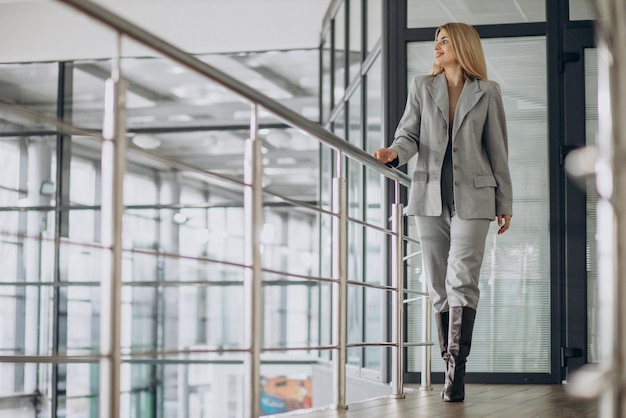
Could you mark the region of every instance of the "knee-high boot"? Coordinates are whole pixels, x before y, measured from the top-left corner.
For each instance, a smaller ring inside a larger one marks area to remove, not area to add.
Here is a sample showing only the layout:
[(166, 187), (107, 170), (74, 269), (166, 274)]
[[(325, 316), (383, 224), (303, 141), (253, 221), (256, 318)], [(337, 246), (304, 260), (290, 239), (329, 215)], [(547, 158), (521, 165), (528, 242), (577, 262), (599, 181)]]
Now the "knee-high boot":
[(442, 393), (443, 400), (447, 402), (463, 402), (465, 393), (464, 390), (464, 382), (467, 358), (470, 352), (474, 322), (476, 313), (474, 309), (467, 307), (451, 307), (449, 313), (449, 328), (448, 351), (449, 356), (444, 389)]
[(447, 311), (445, 312), (440, 312), (435, 314), (435, 320), (437, 328), (440, 349), (442, 358), (446, 364), (446, 372), (447, 370), (448, 360), (449, 356), (448, 351), (448, 344), (449, 312)]

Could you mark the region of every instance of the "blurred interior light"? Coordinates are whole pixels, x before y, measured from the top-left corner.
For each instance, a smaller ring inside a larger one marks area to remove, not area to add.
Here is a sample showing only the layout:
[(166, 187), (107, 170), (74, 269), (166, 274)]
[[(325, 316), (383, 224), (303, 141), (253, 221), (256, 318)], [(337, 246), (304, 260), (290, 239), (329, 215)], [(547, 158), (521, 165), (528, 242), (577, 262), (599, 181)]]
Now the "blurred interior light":
[(189, 217), (184, 214), (180, 212), (178, 212), (173, 215), (173, 222), (180, 225), (185, 223), (188, 222), (189, 218)]
[(569, 174), (575, 177), (580, 177), (594, 175), (596, 171), (596, 163), (598, 159), (599, 153), (597, 148), (593, 146), (588, 146), (568, 152), (565, 162), (566, 169)]
[(161, 145), (161, 141), (157, 138), (151, 135), (147, 134), (137, 134), (132, 138), (132, 142), (137, 146), (143, 149), (152, 150), (157, 148)]

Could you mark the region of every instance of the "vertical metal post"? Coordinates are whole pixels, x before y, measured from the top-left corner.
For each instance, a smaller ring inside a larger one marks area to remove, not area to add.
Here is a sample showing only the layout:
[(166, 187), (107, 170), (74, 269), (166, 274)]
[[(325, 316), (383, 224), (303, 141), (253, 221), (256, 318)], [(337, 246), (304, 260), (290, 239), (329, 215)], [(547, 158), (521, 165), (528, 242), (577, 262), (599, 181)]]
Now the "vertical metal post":
[(247, 312), (245, 330), (246, 346), (248, 350), (247, 357), (244, 363), (244, 372), (248, 374), (244, 378), (244, 398), (245, 418), (257, 418), (260, 414), (260, 356), (262, 337), (262, 290), (261, 230), (263, 223), (262, 180), (263, 171), (262, 164), (262, 142), (258, 135), (258, 105), (253, 103), (250, 128), (250, 139), (247, 140), (244, 167), (245, 189), (244, 194), (245, 230), (245, 262), (247, 266), (244, 279), (244, 288)]
[[(61, 209), (70, 205), (70, 187), (72, 144), (72, 137), (58, 131), (56, 138), (57, 145), (56, 149), (57, 165), (56, 171), (55, 216), (54, 274), (54, 282), (58, 283), (66, 280), (68, 258), (61, 246), (61, 238), (69, 238), (69, 211)], [(52, 347), (54, 353), (62, 353), (67, 351), (67, 315), (62, 314), (68, 310), (68, 289), (62, 286), (53, 288), (52, 295)], [(57, 118), (71, 122), (73, 113), (73, 63), (63, 62), (58, 65)], [(66, 409), (67, 364), (60, 363), (52, 365), (52, 385), (50, 394), (52, 418), (55, 418)]]
[(103, 266), (103, 272), (101, 284), (101, 350), (100, 373), (100, 418), (116, 418), (120, 416), (121, 319), (121, 287), (122, 243), (122, 221), (124, 209), (123, 200), (123, 182), (126, 165), (126, 87), (120, 76), (120, 66), (121, 34), (118, 38), (117, 56), (113, 66), (112, 77), (106, 82), (105, 107), (103, 130), (102, 159), (101, 163), (102, 169), (102, 244), (106, 251)]
[[(422, 340), (425, 344), (422, 348), (422, 359), (421, 382), (420, 390), (432, 390), (431, 377), (431, 356), (432, 346), (430, 345), (432, 338), (431, 323), (432, 325), (432, 309), (429, 297), (424, 297), (423, 302), (423, 324), (422, 322), (423, 336)], [(427, 292), (427, 287), (425, 281), (423, 281), (423, 292)]]
[(600, 407), (600, 417), (620, 417), (626, 415), (626, 403), (623, 377), (626, 370), (626, 346), (622, 343), (626, 337), (626, 284), (624, 280), (626, 272), (626, 171), (623, 164), (626, 159), (626, 83), (626, 0), (595, 0), (591, 2), (596, 14), (598, 39), (598, 102), (599, 130), (598, 135), (599, 157), (597, 165), (597, 186), (601, 199), (598, 205), (598, 225), (597, 229), (600, 316), (601, 365), (608, 378), (608, 382), (601, 392)]
[(347, 206), (347, 184), (344, 172), (344, 156), (340, 151), (337, 155), (336, 176), (333, 180), (333, 212), (337, 215), (333, 219), (333, 274), (340, 281), (334, 286), (333, 299), (334, 344), (338, 347), (334, 360), (334, 402), (336, 410), (347, 409), (346, 396), (347, 324)]
[(395, 202), (392, 206), (392, 230), (394, 234), (392, 238), (391, 254), (392, 260), (392, 285), (396, 290), (393, 306), (392, 321), (392, 325), (394, 333), (395, 346), (393, 350), (392, 361), (392, 397), (397, 398), (404, 398), (403, 387), (404, 359), (404, 264), (403, 260), (404, 250), (403, 204), (399, 203), (400, 195), (400, 184), (396, 180), (395, 185)]

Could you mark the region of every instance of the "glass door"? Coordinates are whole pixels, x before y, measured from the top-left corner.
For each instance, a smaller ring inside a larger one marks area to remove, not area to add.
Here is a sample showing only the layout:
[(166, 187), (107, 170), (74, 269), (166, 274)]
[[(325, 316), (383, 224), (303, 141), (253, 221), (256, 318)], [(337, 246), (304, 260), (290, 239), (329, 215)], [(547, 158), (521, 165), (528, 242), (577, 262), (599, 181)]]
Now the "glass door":
[[(563, 331), (561, 353), (561, 364), (563, 372), (563, 379), (567, 379), (569, 373), (587, 363), (597, 361), (596, 318), (596, 284), (597, 280), (595, 231), (596, 227), (596, 208), (597, 196), (594, 179), (575, 179), (566, 176), (564, 189), (565, 245), (565, 264), (563, 312)], [(564, 52), (563, 56), (565, 117), (564, 118), (564, 136), (562, 144), (562, 156), (565, 157), (571, 150), (596, 143), (597, 121), (597, 61), (593, 30), (592, 25), (582, 27), (579, 23), (578, 27), (566, 29), (564, 35)]]

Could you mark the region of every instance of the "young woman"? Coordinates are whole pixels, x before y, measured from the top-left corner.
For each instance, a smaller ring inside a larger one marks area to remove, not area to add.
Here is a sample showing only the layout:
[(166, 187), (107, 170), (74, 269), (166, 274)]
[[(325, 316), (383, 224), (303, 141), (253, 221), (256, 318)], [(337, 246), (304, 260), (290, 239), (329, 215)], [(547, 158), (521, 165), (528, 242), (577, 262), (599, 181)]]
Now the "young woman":
[(417, 162), (413, 174), (407, 210), (409, 215), (414, 215), (422, 248), (423, 269), (431, 302), (435, 312), (442, 357), (446, 363), (445, 385), (442, 394), (443, 401), (460, 403), (465, 398), (464, 381), (466, 360), (470, 351), (474, 322), (479, 299), (478, 281), (490, 222), (497, 218), (500, 235), (509, 228), (512, 212), (512, 188), (508, 163), (508, 147), (506, 125), (501, 95), (497, 84), (487, 79), (486, 65), (479, 35), (473, 27), (462, 23), (447, 23), (436, 30), (433, 67), (430, 75), (418, 76), (412, 81), (405, 110), (395, 133), (395, 139), (389, 147), (378, 150), (373, 156), (382, 162), (393, 166), (404, 165), (417, 153)]

